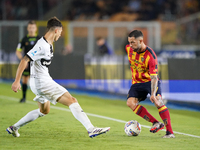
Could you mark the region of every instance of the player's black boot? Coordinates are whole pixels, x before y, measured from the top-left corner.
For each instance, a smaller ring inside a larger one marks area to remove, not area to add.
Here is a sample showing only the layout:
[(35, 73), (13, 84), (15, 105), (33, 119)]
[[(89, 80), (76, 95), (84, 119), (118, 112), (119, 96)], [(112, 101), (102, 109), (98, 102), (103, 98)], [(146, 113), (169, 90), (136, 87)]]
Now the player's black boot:
[(20, 103), (25, 103), (26, 101), (25, 97), (24, 99), (23, 97), (20, 101)]

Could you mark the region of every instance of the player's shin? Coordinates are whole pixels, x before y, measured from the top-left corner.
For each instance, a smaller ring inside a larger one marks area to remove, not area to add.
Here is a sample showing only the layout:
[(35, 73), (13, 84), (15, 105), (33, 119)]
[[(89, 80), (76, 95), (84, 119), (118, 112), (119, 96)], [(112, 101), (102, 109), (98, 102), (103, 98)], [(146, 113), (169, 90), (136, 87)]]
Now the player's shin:
[(40, 117), (45, 116), (45, 114), (41, 113), (39, 109), (35, 109), (37, 110), (33, 110), (28, 113), (16, 123), (15, 122), (14, 127), (16, 127), (18, 129), (23, 126), (30, 122), (31, 122)]
[(159, 114), (163, 121), (166, 127), (167, 133), (168, 134), (173, 134), (173, 129), (172, 131), (170, 116), (168, 108), (164, 105), (162, 105), (162, 106), (158, 108)]
[(92, 131), (94, 127), (87, 116), (78, 103), (72, 103), (69, 107), (72, 113), (77, 120), (82, 123), (84, 127), (85, 127), (87, 131)]
[(135, 109), (133, 110), (136, 114), (140, 116), (149, 122), (150, 122), (154, 123), (159, 121), (153, 117), (147, 110), (146, 108), (140, 105), (137, 105)]

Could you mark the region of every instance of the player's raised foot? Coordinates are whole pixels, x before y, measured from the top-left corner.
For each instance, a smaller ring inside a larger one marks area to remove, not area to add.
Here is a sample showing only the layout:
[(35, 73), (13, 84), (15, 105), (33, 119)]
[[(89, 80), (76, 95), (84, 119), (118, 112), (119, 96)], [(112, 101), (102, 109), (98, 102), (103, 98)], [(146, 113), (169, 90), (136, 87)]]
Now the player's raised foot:
[(91, 137), (92, 138), (104, 133), (108, 132), (110, 129), (110, 127), (100, 128), (95, 127), (90, 133), (88, 130), (89, 137)]
[(18, 102), (23, 103), (27, 102), (26, 101), (26, 100), (27, 99), (23, 98)]
[(157, 123), (154, 123), (150, 130), (150, 132), (154, 133), (158, 132), (158, 131), (163, 129), (164, 128), (164, 124), (160, 122), (155, 122)]
[(162, 137), (163, 138), (175, 138), (175, 135), (173, 134), (167, 134)]
[(15, 137), (19, 137), (21, 135), (17, 132), (19, 131), (15, 128), (17, 127), (11, 126), (7, 128), (6, 131), (10, 134), (11, 134)]

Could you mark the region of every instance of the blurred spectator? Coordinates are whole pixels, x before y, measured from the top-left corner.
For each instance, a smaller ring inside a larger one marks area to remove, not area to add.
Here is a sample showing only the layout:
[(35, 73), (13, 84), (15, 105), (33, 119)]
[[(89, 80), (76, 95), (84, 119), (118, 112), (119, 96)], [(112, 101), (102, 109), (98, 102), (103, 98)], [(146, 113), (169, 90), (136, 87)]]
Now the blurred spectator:
[(96, 43), (98, 47), (98, 52), (96, 53), (100, 56), (106, 55), (110, 55), (113, 54), (113, 50), (109, 47), (106, 41), (103, 37), (99, 37), (96, 39)]
[[(121, 13), (125, 13), (130, 14), (137, 13), (139, 17), (135, 20), (153, 20), (160, 19), (169, 21), (174, 20), (181, 17), (187, 16), (200, 11), (200, 5), (198, 0), (176, 0), (178, 1), (172, 0), (122, 0), (124, 1), (116, 0), (75, 0), (71, 0), (70, 6), (67, 12), (66, 17), (60, 19), (73, 20), (107, 20), (114, 15)], [(38, 20), (39, 18), (38, 13), (40, 9), (42, 9), (43, 15), (60, 3), (65, 0), (43, 0), (39, 1), (39, 0), (35, 1), (15, 0), (4, 0), (0, 2), (0, 20), (4, 19), (9, 20), (28, 20), (33, 19)]]
[[(61, 0), (49, 0), (35, 1), (17, 0), (4, 0), (0, 2), (0, 20), (4, 19), (9, 20), (31, 20), (29, 19), (37, 20), (39, 19), (38, 14), (38, 10), (41, 9), (42, 9), (44, 14), (46, 13), (52, 8), (57, 5), (60, 1)], [(41, 8), (38, 8), (38, 3), (41, 3)]]

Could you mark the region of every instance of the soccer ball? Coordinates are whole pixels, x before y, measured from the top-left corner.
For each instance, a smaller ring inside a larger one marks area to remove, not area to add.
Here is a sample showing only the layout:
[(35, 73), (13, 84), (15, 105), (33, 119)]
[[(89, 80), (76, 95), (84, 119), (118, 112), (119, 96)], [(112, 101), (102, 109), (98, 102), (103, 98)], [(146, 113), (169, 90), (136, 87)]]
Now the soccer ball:
[(140, 123), (135, 120), (132, 120), (128, 121), (125, 125), (124, 129), (125, 133), (129, 136), (138, 136), (139, 135), (141, 131), (141, 127)]

